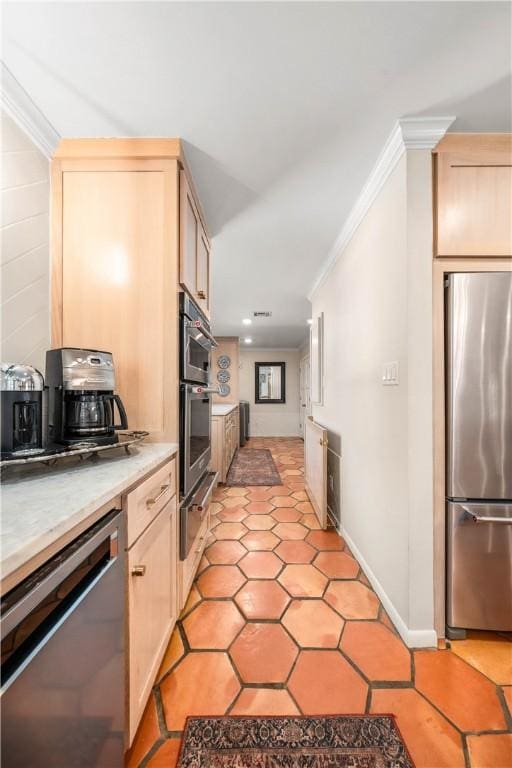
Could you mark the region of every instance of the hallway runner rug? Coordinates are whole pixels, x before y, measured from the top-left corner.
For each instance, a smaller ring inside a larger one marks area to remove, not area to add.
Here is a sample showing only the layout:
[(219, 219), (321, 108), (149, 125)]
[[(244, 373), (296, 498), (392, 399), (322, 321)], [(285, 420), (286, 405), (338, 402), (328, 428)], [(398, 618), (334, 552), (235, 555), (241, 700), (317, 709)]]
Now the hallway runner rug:
[(361, 716), (294, 717), (285, 716), (267, 717), (188, 717), (177, 768), (415, 768), (392, 715), (365, 715)]
[(237, 451), (230, 467), (226, 481), (226, 486), (277, 486), (283, 484), (280, 476), (273, 459), (271, 451), (267, 449), (244, 449)]

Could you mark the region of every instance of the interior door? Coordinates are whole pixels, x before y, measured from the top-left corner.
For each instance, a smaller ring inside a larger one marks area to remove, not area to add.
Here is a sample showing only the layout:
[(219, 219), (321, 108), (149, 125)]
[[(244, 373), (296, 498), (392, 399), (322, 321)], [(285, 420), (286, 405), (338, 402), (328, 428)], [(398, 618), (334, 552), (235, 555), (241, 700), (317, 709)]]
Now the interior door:
[(304, 437), (305, 445), (305, 488), (322, 529), (327, 529), (327, 447), (328, 443), (327, 430), (315, 422), (310, 418), (306, 418), (305, 423)]
[(299, 369), (299, 375), (300, 379), (299, 383), (300, 397), (300, 410), (299, 414), (300, 430), (303, 437), (304, 437), (304, 432), (306, 419), (310, 416), (311, 412), (310, 381), (310, 358), (308, 354), (300, 360)]

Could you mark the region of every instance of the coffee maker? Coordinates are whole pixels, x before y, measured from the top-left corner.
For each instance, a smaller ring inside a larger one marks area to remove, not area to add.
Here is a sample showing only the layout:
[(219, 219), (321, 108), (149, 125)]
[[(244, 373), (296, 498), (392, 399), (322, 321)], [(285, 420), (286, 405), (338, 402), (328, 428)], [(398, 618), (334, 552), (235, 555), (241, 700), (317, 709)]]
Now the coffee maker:
[(31, 366), (19, 364), (3, 363), (1, 367), (1, 452), (2, 458), (29, 456), (44, 452), (45, 431), (46, 402), (43, 377), (39, 371)]
[[(106, 445), (118, 442), (116, 430), (128, 428), (127, 416), (121, 398), (115, 392), (115, 374), (112, 353), (88, 349), (70, 348), (62, 348), (46, 351), (46, 380), (49, 395), (48, 420), (48, 437), (51, 442), (66, 445), (81, 443), (100, 445)], [(120, 415), (120, 423), (115, 423), (115, 405)]]

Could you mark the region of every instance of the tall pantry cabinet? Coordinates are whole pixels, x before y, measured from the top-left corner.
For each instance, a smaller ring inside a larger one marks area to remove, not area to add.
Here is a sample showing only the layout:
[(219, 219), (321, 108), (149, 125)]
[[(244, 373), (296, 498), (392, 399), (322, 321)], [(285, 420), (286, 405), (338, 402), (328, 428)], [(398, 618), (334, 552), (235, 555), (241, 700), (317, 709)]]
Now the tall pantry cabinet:
[[(209, 244), (199, 206), (179, 139), (75, 139), (61, 141), (52, 163), (52, 346), (73, 346), (111, 351), (114, 358), (117, 389), (125, 403), (130, 429), (148, 430), (152, 441), (178, 441), (179, 375), (178, 345), (179, 335), (178, 292), (182, 283), (207, 311), (209, 304)], [(179, 200), (187, 202), (188, 210), (184, 210)]]

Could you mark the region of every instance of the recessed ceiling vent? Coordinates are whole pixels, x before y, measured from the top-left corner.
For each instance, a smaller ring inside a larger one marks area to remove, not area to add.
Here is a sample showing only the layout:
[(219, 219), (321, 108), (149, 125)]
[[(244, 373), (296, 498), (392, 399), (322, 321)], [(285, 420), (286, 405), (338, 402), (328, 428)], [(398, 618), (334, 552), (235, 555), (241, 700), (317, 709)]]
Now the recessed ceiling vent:
[(272, 312), (270, 311), (254, 311), (253, 314), (254, 317), (270, 317), (272, 316)]

